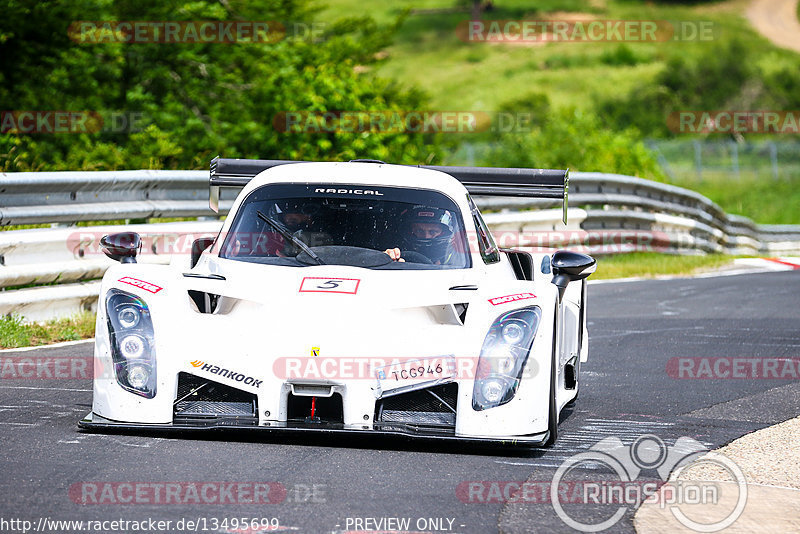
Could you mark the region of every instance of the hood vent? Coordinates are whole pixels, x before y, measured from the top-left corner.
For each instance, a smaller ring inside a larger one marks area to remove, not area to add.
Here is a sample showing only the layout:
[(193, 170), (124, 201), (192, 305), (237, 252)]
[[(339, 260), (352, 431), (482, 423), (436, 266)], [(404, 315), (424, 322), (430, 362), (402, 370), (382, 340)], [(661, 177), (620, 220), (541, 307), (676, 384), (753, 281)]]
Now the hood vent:
[(440, 324), (463, 326), (465, 319), (468, 306), (468, 303), (458, 303), (454, 304), (427, 306), (426, 308), (433, 317), (436, 322)]
[(188, 293), (200, 313), (207, 313), (209, 314), (214, 313), (219, 303), (220, 295), (194, 290), (189, 290)]
[(235, 298), (225, 296), (197, 290), (188, 290), (188, 295), (199, 313), (223, 315), (231, 312), (240, 300)]

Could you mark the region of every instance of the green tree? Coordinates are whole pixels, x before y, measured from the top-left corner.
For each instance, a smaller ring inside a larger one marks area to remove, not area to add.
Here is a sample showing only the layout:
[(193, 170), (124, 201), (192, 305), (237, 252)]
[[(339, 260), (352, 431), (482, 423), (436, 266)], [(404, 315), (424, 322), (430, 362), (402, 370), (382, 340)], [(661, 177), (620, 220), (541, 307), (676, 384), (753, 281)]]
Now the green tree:
[(662, 177), (656, 160), (642, 142), (639, 132), (633, 128), (617, 131), (610, 130), (597, 115), (568, 108), (548, 113), (545, 118), (534, 125), (530, 132), (506, 134), (502, 136), (483, 164), (498, 166), (545, 168), (569, 168), (574, 171), (591, 171), (617, 173), (653, 179)]
[(425, 161), (436, 155), (435, 139), (416, 133), (313, 132), (286, 133), (275, 127), (275, 118), (288, 111), (369, 110), (403, 110), (423, 108), (425, 95), (377, 77), (362, 67), (374, 61), (375, 53), (387, 45), (392, 33), (368, 18), (349, 19), (326, 25), (317, 40), (289, 34), (273, 43), (169, 43), (77, 42), (69, 37), (70, 24), (79, 21), (281, 21), (287, 29), (310, 24), (315, 10), (310, 0), (155, 1), (111, 0), (50, 1), (23, 7), (12, 0), (4, 0), (4, 17), (0, 22), (0, 97), (6, 110), (32, 110), (113, 111), (141, 116), (140, 127), (133, 131), (74, 134), (0, 134), (0, 168), (8, 170), (151, 168), (203, 168), (216, 153), (231, 157), (298, 158), (319, 160), (364, 157), (407, 163)]

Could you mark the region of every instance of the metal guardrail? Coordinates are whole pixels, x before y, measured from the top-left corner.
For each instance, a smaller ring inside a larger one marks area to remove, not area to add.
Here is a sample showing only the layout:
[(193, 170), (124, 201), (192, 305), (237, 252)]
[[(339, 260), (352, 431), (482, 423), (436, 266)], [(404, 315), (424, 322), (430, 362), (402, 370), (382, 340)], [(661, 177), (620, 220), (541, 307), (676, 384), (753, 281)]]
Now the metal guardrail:
[[(558, 201), (520, 198), (475, 197), (500, 246), (537, 246), (579, 249), (595, 254), (648, 250), (688, 253), (709, 252), (776, 255), (800, 252), (800, 226), (756, 224), (746, 218), (727, 214), (718, 206), (698, 193), (683, 188), (622, 175), (595, 173), (571, 173), (569, 226), (562, 225), (560, 209), (546, 209), (558, 205)], [(167, 217), (212, 217), (227, 214), (238, 191), (223, 188), (219, 215), (208, 209), (208, 171), (142, 171), (11, 173), (0, 173), (0, 226), (11, 225)], [(0, 314), (16, 312), (36, 320), (94, 307), (92, 295), (98, 284), (84, 281), (100, 277), (112, 262), (96, 249), (100, 235), (120, 230), (119, 226), (0, 231), (0, 289), (39, 284), (59, 284), (0, 292)], [(217, 233), (222, 223), (216, 219), (195, 222), (124, 226), (142, 234), (148, 247), (142, 261), (168, 263), (176, 241), (180, 241), (177, 251), (188, 255), (191, 239)]]

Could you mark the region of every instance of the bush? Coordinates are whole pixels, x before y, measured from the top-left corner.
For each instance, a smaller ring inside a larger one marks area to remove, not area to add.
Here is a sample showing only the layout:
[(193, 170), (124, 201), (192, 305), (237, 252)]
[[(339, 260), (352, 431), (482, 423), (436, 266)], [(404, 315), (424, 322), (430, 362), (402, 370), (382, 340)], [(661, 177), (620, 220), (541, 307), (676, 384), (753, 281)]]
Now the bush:
[[(712, 48), (704, 55), (695, 60), (681, 56), (670, 59), (653, 82), (643, 83), (626, 95), (596, 101), (597, 112), (609, 121), (611, 127), (622, 130), (629, 127), (635, 127), (647, 136), (670, 136), (666, 118), (672, 112), (686, 110), (749, 109), (741, 106), (754, 106), (750, 109), (758, 109), (759, 102), (752, 102), (752, 97), (746, 90), (759, 80), (760, 74), (750, 61), (747, 47), (739, 41), (732, 41), (727, 46)], [(619, 58), (625, 58), (626, 52), (619, 52)]]
[(662, 174), (655, 158), (641, 141), (639, 132), (631, 128), (616, 132), (609, 129), (597, 115), (569, 109), (549, 113), (541, 125), (536, 126), (528, 133), (515, 133), (502, 136), (498, 145), (489, 154), (484, 164), (496, 166), (547, 168), (569, 168), (574, 171), (593, 171), (624, 174), (649, 178), (661, 178)]

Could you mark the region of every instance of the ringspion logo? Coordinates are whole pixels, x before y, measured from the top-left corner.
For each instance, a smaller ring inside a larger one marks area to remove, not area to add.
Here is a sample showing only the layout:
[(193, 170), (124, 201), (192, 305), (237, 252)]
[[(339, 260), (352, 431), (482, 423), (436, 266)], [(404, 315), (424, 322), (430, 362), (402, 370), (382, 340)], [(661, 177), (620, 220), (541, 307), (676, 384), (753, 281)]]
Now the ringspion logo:
[[(698, 532), (715, 532), (730, 526), (742, 515), (747, 499), (747, 486), (745, 477), (740, 467), (726, 456), (708, 451), (702, 444), (690, 437), (681, 437), (670, 447), (658, 437), (653, 435), (641, 435), (628, 446), (616, 437), (605, 438), (586, 451), (571, 456), (558, 467), (550, 486), (550, 502), (559, 518), (569, 527), (582, 532), (598, 532), (614, 526), (627, 512), (645, 502), (655, 504), (666, 509), (684, 526)], [(613, 514), (590, 522), (587, 516), (574, 507), (565, 507), (559, 496), (559, 491), (574, 471), (575, 481), (583, 481), (585, 468), (592, 468), (595, 473), (600, 469), (613, 474), (619, 480), (581, 484), (584, 501), (596, 505), (614, 506)], [(721, 498), (721, 487), (718, 482), (698, 480), (680, 480), (682, 470), (699, 468), (719, 469), (728, 474), (735, 482), (738, 493), (734, 505), (730, 510)], [(720, 512), (713, 515), (722, 517), (716, 521), (702, 522), (705, 518), (693, 519), (684, 512), (688, 505), (707, 504)], [(667, 484), (640, 485), (645, 471), (655, 471), (661, 481), (678, 480)]]

